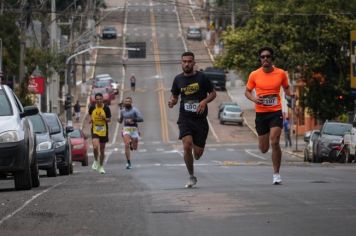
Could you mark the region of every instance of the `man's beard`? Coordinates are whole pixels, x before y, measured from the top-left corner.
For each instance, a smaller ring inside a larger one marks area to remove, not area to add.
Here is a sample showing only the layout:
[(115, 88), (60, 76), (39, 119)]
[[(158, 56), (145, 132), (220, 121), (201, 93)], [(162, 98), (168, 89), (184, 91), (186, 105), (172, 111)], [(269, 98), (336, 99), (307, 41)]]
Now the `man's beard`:
[(184, 73), (185, 73), (189, 74), (193, 72), (193, 67), (183, 67), (183, 69)]

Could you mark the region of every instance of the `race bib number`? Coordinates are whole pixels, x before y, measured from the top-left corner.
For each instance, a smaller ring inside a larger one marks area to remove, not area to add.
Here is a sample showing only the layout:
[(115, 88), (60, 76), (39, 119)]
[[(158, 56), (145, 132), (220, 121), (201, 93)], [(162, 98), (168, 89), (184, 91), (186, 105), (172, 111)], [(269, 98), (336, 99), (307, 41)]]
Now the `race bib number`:
[(137, 129), (137, 127), (125, 127), (123, 128), (124, 132), (130, 132), (128, 133), (135, 132)]
[(199, 102), (197, 101), (188, 101), (184, 103), (184, 110), (190, 112), (196, 112), (199, 105)]
[(106, 127), (102, 125), (95, 125), (95, 131), (98, 132), (105, 132), (106, 131)]
[(263, 96), (263, 103), (261, 103), (265, 106), (274, 106), (278, 104), (278, 102), (277, 95), (273, 94), (275, 95), (271, 95)]

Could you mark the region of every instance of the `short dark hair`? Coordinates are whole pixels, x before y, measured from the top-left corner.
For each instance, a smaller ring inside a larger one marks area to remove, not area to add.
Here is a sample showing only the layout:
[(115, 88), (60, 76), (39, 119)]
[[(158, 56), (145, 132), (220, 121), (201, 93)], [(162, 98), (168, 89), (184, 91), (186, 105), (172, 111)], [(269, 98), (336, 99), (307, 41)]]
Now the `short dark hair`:
[(99, 92), (95, 94), (95, 98), (98, 96), (103, 97), (102, 93), (99, 93)]
[(263, 51), (269, 51), (273, 59), (274, 55), (274, 50), (270, 47), (265, 46), (265, 47), (260, 48), (258, 51), (258, 56), (260, 56)]
[(185, 51), (187, 52), (182, 53), (181, 57), (188, 56), (192, 56), (194, 60), (195, 56), (194, 53), (190, 51)]

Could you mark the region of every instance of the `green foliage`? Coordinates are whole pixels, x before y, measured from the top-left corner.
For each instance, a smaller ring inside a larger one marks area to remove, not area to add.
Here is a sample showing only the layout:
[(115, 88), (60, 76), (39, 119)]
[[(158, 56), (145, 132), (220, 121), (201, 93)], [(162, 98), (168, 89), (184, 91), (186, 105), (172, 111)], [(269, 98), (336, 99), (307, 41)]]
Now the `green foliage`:
[[(246, 15), (239, 15), (237, 21), (244, 24), (234, 30), (230, 29), (223, 35), (222, 39), (225, 46), (223, 55), (218, 58), (216, 64), (228, 68), (235, 69), (246, 75), (260, 66), (257, 56), (258, 49), (263, 46), (272, 46), (275, 50), (276, 56), (275, 65), (289, 71), (291, 76), (299, 65), (308, 65), (302, 72), (302, 77), (307, 85), (303, 99), (302, 105), (309, 108), (315, 117), (322, 120), (335, 118), (353, 107), (350, 96), (349, 67), (349, 58), (346, 51), (349, 47), (349, 35), (351, 30), (356, 29), (356, 6), (353, 1), (343, 0), (330, 0), (321, 2), (314, 0), (278, 0), (274, 1), (252, 0), (249, 2), (250, 14), (246, 21)], [(313, 73), (321, 73), (326, 83), (320, 83), (313, 78)], [(345, 100), (339, 101), (329, 94), (344, 94)]]

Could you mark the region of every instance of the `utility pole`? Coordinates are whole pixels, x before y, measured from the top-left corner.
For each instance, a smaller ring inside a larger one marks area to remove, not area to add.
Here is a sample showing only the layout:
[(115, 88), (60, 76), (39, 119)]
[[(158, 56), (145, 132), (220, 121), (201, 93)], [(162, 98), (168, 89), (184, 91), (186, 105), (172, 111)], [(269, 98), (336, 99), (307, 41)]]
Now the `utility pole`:
[(232, 5), (231, 10), (232, 8), (231, 17), (231, 21), (232, 29), (235, 29), (235, 0), (231, 0)]
[(31, 15), (31, 8), (30, 3), (29, 3), (25, 0), (24, 0), (23, 5), (23, 10), (22, 10), (24, 14), (20, 22), (20, 52), (19, 71), (19, 83), (21, 84), (25, 78), (25, 66), (24, 62), (25, 58), (26, 36), (27, 25), (28, 25), (30, 19), (29, 18)]
[(3, 80), (2, 82), (3, 78), (3, 69), (2, 71), (3, 66), (2, 68), (3, 60), (2, 45), (2, 40), (0, 37), (0, 84), (2, 84)]

